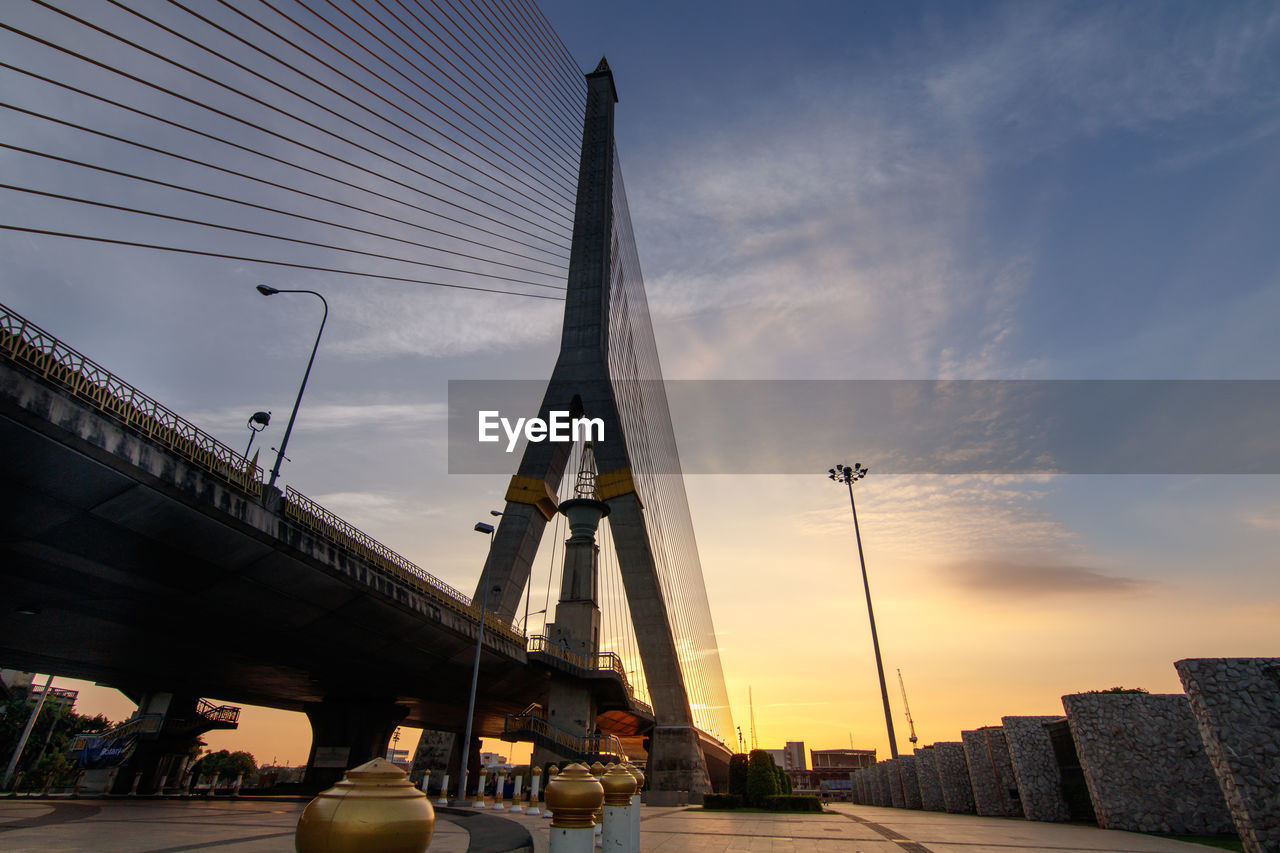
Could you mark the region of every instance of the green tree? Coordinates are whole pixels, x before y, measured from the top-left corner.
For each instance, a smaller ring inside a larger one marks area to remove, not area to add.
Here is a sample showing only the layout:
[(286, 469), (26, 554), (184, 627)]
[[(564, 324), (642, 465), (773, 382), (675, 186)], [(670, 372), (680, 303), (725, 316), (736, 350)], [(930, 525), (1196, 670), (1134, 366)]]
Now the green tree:
[(729, 786), (728, 793), (732, 795), (745, 796), (747, 789), (748, 766), (749, 760), (747, 754), (739, 753), (731, 757), (729, 768)]
[(778, 794), (778, 784), (774, 759), (767, 751), (756, 749), (749, 753), (746, 797), (750, 805), (759, 807), (764, 805), (765, 798)]
[(211, 776), (219, 775), (225, 780), (229, 781), (240, 775), (247, 777), (253, 774), (257, 768), (256, 761), (251, 753), (241, 751), (231, 752), (226, 749), (204, 755), (193, 767), (193, 772), (198, 776)]
[[(27, 789), (42, 787), (51, 776), (56, 783), (70, 782), (75, 770), (74, 763), (67, 754), (76, 735), (87, 732), (103, 731), (112, 727), (112, 723), (103, 715), (87, 716), (76, 713), (72, 707), (59, 701), (50, 701), (43, 706), (30, 735), (17, 768), (23, 775), (22, 788)], [(7, 761), (16, 747), (27, 721), (35, 706), (24, 698), (15, 698), (0, 703), (0, 761)]]

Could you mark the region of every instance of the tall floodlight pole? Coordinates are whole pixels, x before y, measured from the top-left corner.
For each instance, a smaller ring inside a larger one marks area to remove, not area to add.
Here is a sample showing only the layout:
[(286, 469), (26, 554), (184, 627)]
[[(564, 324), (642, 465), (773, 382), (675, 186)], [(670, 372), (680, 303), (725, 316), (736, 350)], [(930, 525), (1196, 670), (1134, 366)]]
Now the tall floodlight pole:
[[(463, 741), (461, 747), (458, 797), (459, 804), (465, 800), (468, 771), (470, 742), (474, 716), (481, 655), (488, 595), (488, 569), (492, 558), (495, 527), (491, 523), (479, 522), (474, 525), (474, 531), (489, 535), (489, 547), (481, 578), (482, 597), (477, 636), (477, 641)], [(496, 517), (503, 515), (500, 511), (491, 510), (490, 515)]]
[(270, 489), (275, 485), (300, 404), (316, 354), (325, 323), (327, 321), (328, 307), (327, 302), (321, 294), (315, 291), (303, 289), (278, 289), (261, 283), (256, 288), (263, 296), (271, 296), (283, 293), (305, 293), (317, 296), (324, 306), (324, 312), (309, 361), (284, 435), (277, 453), (276, 459), (267, 485)]
[(852, 487), (854, 482), (865, 477), (869, 470), (858, 463), (851, 467), (841, 464), (829, 470), (829, 479), (847, 485), (866, 599), (877, 670), (882, 698), (891, 755), (896, 759), (898, 755), (886, 683), (883, 668), (864, 557), (861, 542)]
[(7, 789), (15, 771), (35, 723), (49, 694), (54, 676), (50, 673), (40, 697), (28, 718), (23, 731), (13, 751), (0, 784), (0, 791)]

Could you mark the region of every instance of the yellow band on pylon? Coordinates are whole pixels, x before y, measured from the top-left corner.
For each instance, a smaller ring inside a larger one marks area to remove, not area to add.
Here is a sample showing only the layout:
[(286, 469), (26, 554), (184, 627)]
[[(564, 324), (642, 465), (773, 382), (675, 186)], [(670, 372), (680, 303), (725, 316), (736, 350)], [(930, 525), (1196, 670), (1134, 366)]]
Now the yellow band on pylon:
[(609, 472), (598, 474), (595, 482), (598, 498), (603, 501), (636, 491), (630, 467), (626, 466)]
[(545, 520), (550, 520), (555, 516), (558, 504), (555, 493), (547, 483), (541, 478), (516, 475), (512, 478), (505, 496), (506, 501), (534, 506), (543, 515)]

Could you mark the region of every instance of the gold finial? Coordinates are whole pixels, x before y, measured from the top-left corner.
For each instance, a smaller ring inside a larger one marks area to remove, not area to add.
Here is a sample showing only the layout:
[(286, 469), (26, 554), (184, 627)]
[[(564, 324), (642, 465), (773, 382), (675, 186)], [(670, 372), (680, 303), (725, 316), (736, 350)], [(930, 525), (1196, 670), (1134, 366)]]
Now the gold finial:
[(616, 765), (612, 765), (602, 778), (601, 782), (604, 792), (604, 804), (612, 806), (629, 806), (631, 802), (631, 797), (637, 790), (637, 782), (634, 776), (623, 767)]
[(309, 803), (299, 820), (295, 835), (295, 846), (298, 853), (340, 853), (351, 850), (377, 850), (383, 853), (420, 853), (428, 847), (433, 834), (435, 819), (434, 810), (425, 794), (416, 788), (404, 772), (390, 762), (380, 758), (347, 771), (343, 780), (319, 795)]
[(601, 783), (593, 778), (588, 768), (578, 762), (570, 765), (549, 781), (546, 791), (546, 804), (553, 814), (552, 826), (559, 828), (590, 828), (594, 826), (593, 814), (602, 805), (604, 793)]

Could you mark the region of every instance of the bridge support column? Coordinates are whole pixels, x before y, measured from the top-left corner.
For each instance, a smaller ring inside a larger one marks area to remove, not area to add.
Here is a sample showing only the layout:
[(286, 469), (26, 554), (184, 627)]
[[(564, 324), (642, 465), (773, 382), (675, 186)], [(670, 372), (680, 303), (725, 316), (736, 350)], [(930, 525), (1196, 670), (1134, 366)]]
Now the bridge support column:
[(306, 787), (322, 790), (335, 784), (343, 778), (345, 771), (379, 757), (385, 757), (387, 746), (395, 729), (407, 714), (407, 709), (389, 700), (327, 698), (319, 703), (310, 703), (304, 709), (312, 728), (313, 737), (305, 777)]
[(676, 792), (687, 792), (689, 803), (701, 803), (703, 795), (711, 791), (705, 762), (698, 733), (693, 726), (655, 726), (651, 736), (651, 744), (645, 774), (650, 780), (649, 805), (675, 805), (682, 796)]

